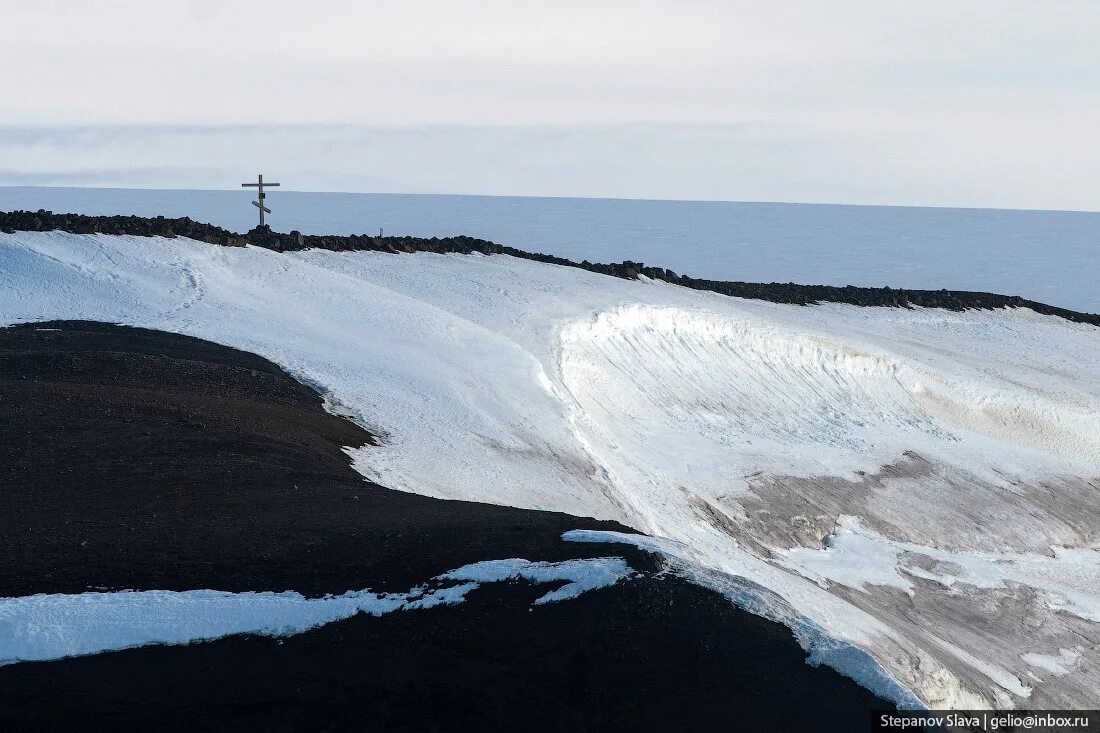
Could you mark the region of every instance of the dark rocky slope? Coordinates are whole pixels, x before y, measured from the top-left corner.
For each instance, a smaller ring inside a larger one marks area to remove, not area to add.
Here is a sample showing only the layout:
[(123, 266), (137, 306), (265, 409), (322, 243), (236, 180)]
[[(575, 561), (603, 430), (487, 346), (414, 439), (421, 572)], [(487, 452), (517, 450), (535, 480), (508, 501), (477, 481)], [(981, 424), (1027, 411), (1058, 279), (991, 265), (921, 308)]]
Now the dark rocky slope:
[[(549, 561), (593, 555), (591, 548), (559, 540), (561, 533), (579, 526), (629, 531), (615, 523), (466, 502), (446, 502), (382, 489), (353, 470), (342, 446), (370, 443), (374, 437), (356, 425), (323, 411), (321, 396), (261, 357), (187, 336), (90, 322), (54, 322), (0, 328), (0, 462), (4, 531), (0, 533), (0, 596), (82, 592), (91, 586), (138, 589), (296, 590), (311, 596), (371, 587), (401, 592), (441, 572), (482, 559), (520, 557), (527, 551)], [(618, 546), (603, 553), (621, 555)]]
[(525, 251), (484, 240), (463, 236), (441, 238), (303, 235), (298, 232), (278, 233), (267, 227), (254, 229), (243, 235), (186, 218), (173, 219), (130, 216), (91, 216), (76, 214), (57, 214), (42, 210), (36, 212), (0, 212), (0, 232), (61, 230), (67, 232), (170, 237), (181, 236), (218, 245), (233, 246), (255, 245), (279, 251), (291, 251), (312, 248), (340, 251), (359, 250), (394, 252), (412, 252), (504, 254), (535, 261), (572, 267), (627, 279), (643, 276), (687, 287), (731, 296), (803, 305), (825, 302), (836, 302), (864, 306), (910, 307), (917, 306), (954, 310), (1026, 307), (1039, 313), (1100, 326), (1100, 314), (1086, 314), (1013, 296), (979, 292), (806, 285), (791, 283), (756, 283), (717, 281), (684, 276), (663, 268), (630, 261), (614, 264), (576, 262), (563, 258)]
[(56, 322), (0, 330), (0, 596), (83, 591), (90, 586), (141, 589), (297, 590), (310, 595), (364, 588), (402, 592), (442, 571), (478, 560), (518, 557), (541, 560), (618, 555), (642, 573), (634, 579), (557, 604), (530, 606), (548, 587), (518, 583), (483, 586), (458, 606), (353, 618), (284, 639), (242, 635), (188, 646), (142, 648), (66, 660), (0, 666), (0, 728), (7, 730), (122, 729), (375, 730), (862, 730), (883, 701), (829, 669), (810, 668), (788, 629), (741, 611), (718, 595), (674, 577), (658, 576), (656, 558), (628, 546), (561, 542), (560, 533), (577, 527), (627, 529), (618, 525), (559, 514), (432, 499), (383, 489), (355, 474), (340, 446), (372, 442), (365, 430), (324, 412), (320, 396), (262, 358), (190, 337), (98, 323)]

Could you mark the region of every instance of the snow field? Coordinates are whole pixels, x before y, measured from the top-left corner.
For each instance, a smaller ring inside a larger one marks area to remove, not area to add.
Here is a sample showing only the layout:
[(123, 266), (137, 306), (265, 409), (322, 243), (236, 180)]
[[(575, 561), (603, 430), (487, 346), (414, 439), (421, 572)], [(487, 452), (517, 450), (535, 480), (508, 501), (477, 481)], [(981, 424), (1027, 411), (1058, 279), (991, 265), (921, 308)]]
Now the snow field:
[(760, 589), (766, 605), (734, 592), (734, 601), (788, 623), (806, 642), (811, 661), (828, 663), (900, 702), (945, 707), (1086, 706), (1100, 681), (1095, 650), (1051, 668), (1082, 634), (1096, 634), (1100, 500), (1100, 330), (1027, 311), (963, 312), (822, 306), (800, 307), (729, 298), (646, 281), (627, 281), (505, 257), (306, 252), (279, 254), (256, 248), (228, 249), (188, 241), (43, 233), (0, 235), (0, 321), (13, 322), (65, 317), (107, 320), (191, 334), (264, 355), (326, 393), (327, 405), (384, 437), (383, 445), (351, 451), (358, 471), (388, 487), (444, 498), (466, 499), (615, 519), (654, 535), (682, 573), (711, 584)]

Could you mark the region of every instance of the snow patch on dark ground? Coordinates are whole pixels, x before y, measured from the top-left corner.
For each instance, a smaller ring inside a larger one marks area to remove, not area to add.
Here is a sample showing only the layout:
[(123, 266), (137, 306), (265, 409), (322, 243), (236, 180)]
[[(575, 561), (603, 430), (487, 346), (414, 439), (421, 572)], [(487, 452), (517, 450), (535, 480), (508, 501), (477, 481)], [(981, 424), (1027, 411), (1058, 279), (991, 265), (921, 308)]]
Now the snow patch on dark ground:
[(49, 660), (113, 651), (152, 644), (184, 644), (238, 634), (289, 636), (361, 613), (377, 616), (403, 610), (417, 610), (461, 603), (470, 592), (487, 583), (523, 580), (539, 584), (561, 582), (565, 584), (533, 601), (536, 605), (573, 599), (585, 592), (612, 585), (628, 577), (633, 571), (622, 558), (594, 558), (556, 562), (533, 562), (521, 559), (482, 561), (444, 573), (435, 581), (467, 581), (440, 587), (419, 586), (403, 594), (357, 591), (311, 599), (294, 592), (256, 592), (232, 593), (210, 590), (93, 592), (78, 594), (46, 594), (0, 599), (0, 664)]

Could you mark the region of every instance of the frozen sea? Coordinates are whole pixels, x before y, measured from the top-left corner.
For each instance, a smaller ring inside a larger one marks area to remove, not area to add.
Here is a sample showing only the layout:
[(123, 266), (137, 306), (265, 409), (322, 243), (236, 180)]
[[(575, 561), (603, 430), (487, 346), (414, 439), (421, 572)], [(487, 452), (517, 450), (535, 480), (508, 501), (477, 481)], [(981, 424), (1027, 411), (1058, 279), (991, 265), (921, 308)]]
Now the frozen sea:
[[(682, 274), (726, 280), (991, 291), (1091, 313), (1100, 313), (1100, 212), (1079, 212), (645, 200), (297, 192), (272, 189), (266, 202), (274, 211), (268, 222), (278, 230), (322, 234), (385, 233), (436, 236), (466, 234), (517, 247), (571, 258), (606, 262), (629, 259), (670, 268)], [(0, 210), (45, 208), (58, 212), (187, 216), (242, 232), (254, 226), (253, 190), (198, 191), (190, 190), (0, 187)]]

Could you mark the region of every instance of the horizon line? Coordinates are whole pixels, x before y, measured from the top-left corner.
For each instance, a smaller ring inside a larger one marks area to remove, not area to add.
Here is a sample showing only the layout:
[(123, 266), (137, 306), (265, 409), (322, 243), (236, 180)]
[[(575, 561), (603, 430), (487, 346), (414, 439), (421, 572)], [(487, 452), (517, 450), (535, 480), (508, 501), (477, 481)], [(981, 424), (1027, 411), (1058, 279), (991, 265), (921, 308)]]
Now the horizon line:
[[(415, 192), (343, 191), (319, 189), (293, 189), (280, 186), (279, 194), (291, 193), (358, 196), (477, 198), (543, 199), (560, 200), (636, 202), (699, 204), (727, 204), (825, 207), (848, 207), (894, 209), (923, 209), (957, 211), (989, 211), (1033, 213), (1100, 214), (1100, 210), (1024, 208), (982, 206), (943, 206), (919, 204), (878, 204), (828, 201), (809, 201), (649, 198), (612, 196), (543, 196), (515, 194)], [(50, 185), (0, 184), (0, 189), (60, 189), (118, 191), (148, 191), (218, 193), (239, 192), (240, 188), (170, 188), (155, 186), (88, 186), (57, 184)]]

